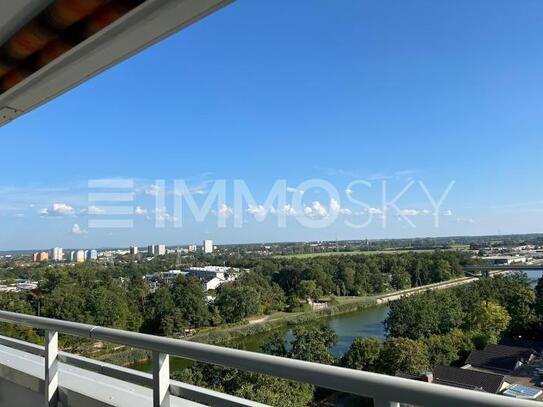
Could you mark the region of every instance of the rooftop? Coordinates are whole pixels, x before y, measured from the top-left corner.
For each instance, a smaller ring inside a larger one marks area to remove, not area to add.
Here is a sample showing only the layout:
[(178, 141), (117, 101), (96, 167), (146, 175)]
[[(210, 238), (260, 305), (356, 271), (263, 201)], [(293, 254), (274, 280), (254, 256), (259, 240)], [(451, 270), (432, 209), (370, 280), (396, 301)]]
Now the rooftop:
[(434, 383), (456, 386), (457, 385), (475, 389), (480, 389), (486, 392), (496, 394), (500, 392), (505, 380), (505, 376), (501, 375), (476, 371), (447, 366), (440, 366), (435, 367), (433, 371), (433, 378)]

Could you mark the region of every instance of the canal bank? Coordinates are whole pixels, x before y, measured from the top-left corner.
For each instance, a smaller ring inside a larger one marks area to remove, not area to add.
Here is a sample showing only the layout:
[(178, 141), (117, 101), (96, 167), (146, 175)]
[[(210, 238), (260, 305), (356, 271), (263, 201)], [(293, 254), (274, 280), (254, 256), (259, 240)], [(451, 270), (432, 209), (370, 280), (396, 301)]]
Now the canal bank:
[[(385, 333), (383, 323), (387, 316), (389, 308), (388, 302), (396, 300), (403, 295), (426, 291), (428, 289), (443, 289), (471, 282), (477, 280), (472, 278), (464, 278), (403, 291), (386, 294), (376, 297), (366, 297), (362, 299), (358, 297), (347, 298), (340, 308), (335, 310), (335, 315), (315, 315), (315, 312), (292, 314), (286, 314), (286, 318), (279, 318), (275, 319), (268, 317), (260, 318), (250, 324), (240, 327), (224, 329), (230, 333), (226, 336), (223, 332), (219, 337), (225, 346), (230, 346), (251, 351), (260, 351), (261, 346), (268, 341), (271, 336), (276, 334), (284, 337), (287, 342), (292, 338), (292, 329), (297, 325), (305, 323), (322, 323), (333, 329), (338, 338), (338, 342), (331, 350), (335, 356), (339, 356), (347, 351), (354, 338), (372, 336), (384, 339)], [(146, 352), (135, 350), (126, 349), (122, 352), (110, 355), (104, 361), (126, 366), (143, 371), (150, 371), (151, 365)], [(190, 361), (177, 358), (171, 358), (172, 371), (181, 370), (191, 365)], [(533, 288), (542, 276), (542, 271), (528, 271), (526, 273)], [(194, 336), (191, 340), (200, 341), (202, 337)], [(207, 340), (212, 339), (208, 332)]]
[[(265, 317), (244, 325), (219, 329), (211, 329), (207, 332), (190, 338), (191, 341), (203, 342), (257, 352), (261, 350), (262, 345), (268, 342), (272, 336), (277, 335), (283, 338), (288, 345), (293, 336), (293, 329), (297, 326), (305, 324), (322, 324), (328, 326), (336, 333), (338, 340), (335, 346), (331, 348), (332, 355), (338, 357), (346, 352), (355, 338), (360, 337), (374, 336), (384, 340), (385, 332), (383, 323), (388, 314), (389, 308), (388, 303), (399, 299), (405, 296), (413, 295), (430, 290), (446, 289), (476, 281), (478, 278), (464, 277), (445, 282), (383, 294), (378, 296), (341, 298), (342, 303), (320, 310), (294, 314), (280, 313), (274, 317)], [(172, 357), (172, 371), (181, 370), (191, 365), (190, 361)], [(148, 360), (129, 365), (132, 368), (144, 371), (150, 371), (152, 363)]]

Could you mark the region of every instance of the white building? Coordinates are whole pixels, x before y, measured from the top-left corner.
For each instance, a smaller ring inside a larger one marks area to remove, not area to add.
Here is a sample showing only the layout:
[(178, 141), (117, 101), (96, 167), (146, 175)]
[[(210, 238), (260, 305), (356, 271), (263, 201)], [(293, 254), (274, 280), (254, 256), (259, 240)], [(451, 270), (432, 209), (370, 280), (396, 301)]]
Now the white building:
[(56, 261), (62, 261), (63, 259), (64, 254), (63, 253), (63, 249), (60, 247), (55, 247), (53, 250), (53, 260)]
[(84, 262), (86, 258), (85, 251), (83, 250), (78, 250), (75, 254), (75, 258), (74, 260), (78, 263)]
[(154, 254), (159, 256), (167, 254), (166, 253), (166, 246), (163, 244), (158, 244), (160, 245), (155, 245), (154, 249), (155, 253)]
[(193, 244), (194, 245), (189, 245), (188, 248), (188, 252), (196, 252), (197, 250), (197, 245)]
[(89, 250), (86, 255), (86, 259), (90, 261), (92, 261), (97, 260), (98, 256), (97, 255), (97, 251), (93, 249), (94, 250)]
[(152, 281), (162, 281), (169, 282), (174, 280), (179, 276), (185, 276), (189, 273), (188, 272), (179, 270), (170, 270), (166, 272), (161, 272), (150, 274), (145, 276), (146, 279)]
[(211, 240), (204, 240), (203, 243), (203, 252), (207, 254), (212, 253), (213, 251), (213, 241)]
[(222, 285), (225, 281), (217, 277), (213, 277), (212, 279), (206, 282), (205, 281), (205, 285), (206, 291), (213, 290), (217, 289), (220, 285)]
[(200, 279), (204, 283), (206, 290), (215, 289), (227, 282), (236, 280), (241, 270), (235, 268), (218, 266), (206, 266), (204, 267), (194, 267), (184, 270), (188, 275)]
[(138, 253), (138, 247), (136, 246), (130, 246), (129, 251), (131, 255), (137, 255)]
[(489, 256), (489, 257), (482, 258), (488, 261), (489, 261), (494, 265), (505, 265), (520, 264), (524, 264), (528, 263), (531, 259), (525, 256)]

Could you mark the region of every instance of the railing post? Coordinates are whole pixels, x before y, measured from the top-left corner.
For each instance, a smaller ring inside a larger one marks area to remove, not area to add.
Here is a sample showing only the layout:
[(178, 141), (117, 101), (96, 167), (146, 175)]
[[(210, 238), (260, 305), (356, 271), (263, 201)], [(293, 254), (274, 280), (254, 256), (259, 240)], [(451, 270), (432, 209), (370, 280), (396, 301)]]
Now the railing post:
[(153, 407), (170, 407), (170, 391), (169, 393), (170, 378), (169, 355), (154, 351), (153, 352), (152, 356), (153, 368)]
[(58, 404), (58, 332), (45, 330), (45, 364), (44, 385), (45, 405), (48, 407), (56, 407)]

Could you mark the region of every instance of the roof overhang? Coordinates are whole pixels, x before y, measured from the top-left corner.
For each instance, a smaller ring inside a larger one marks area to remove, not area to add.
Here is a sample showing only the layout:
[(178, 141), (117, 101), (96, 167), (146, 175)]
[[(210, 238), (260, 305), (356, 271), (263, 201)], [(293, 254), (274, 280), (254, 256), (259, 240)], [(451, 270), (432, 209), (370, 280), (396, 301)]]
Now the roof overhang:
[[(109, 25), (87, 38), (25, 78), (12, 87), (0, 94), (0, 126), (54, 98), (151, 45), (195, 22), (228, 4), (234, 0), (146, 0)], [(54, 3), (54, 0), (0, 0), (0, 44), (4, 43), (26, 24)]]

